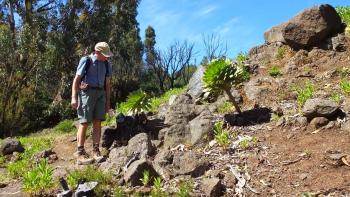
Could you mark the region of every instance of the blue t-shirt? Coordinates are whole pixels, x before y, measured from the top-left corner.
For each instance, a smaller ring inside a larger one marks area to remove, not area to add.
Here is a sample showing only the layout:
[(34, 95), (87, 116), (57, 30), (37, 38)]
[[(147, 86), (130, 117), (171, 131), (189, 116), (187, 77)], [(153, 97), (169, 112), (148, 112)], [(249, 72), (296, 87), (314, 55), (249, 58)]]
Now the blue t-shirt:
[[(88, 69), (86, 74), (82, 80), (83, 81), (93, 87), (98, 87), (103, 88), (104, 86), (105, 81), (105, 77), (110, 77), (112, 72), (112, 68), (110, 63), (108, 61), (108, 69), (106, 70), (105, 62), (97, 60), (96, 56), (93, 54), (91, 55), (89, 55), (89, 56), (91, 60), (90, 65)], [(87, 59), (87, 57), (82, 57), (79, 62), (79, 64), (77, 70), (76, 75), (82, 76), (84, 75)]]

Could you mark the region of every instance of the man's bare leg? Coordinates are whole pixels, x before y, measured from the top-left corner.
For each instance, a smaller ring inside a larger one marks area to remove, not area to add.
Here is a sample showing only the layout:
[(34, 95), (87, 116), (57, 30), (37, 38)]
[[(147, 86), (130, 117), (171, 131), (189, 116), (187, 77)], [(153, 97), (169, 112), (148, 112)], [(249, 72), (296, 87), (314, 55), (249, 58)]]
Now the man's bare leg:
[(86, 131), (88, 127), (88, 123), (80, 123), (79, 126), (77, 134), (77, 146), (79, 147), (83, 147), (85, 142), (86, 135)]
[(101, 162), (103, 159), (103, 157), (101, 155), (99, 147), (101, 135), (101, 121), (99, 120), (93, 120), (93, 131), (92, 135), (93, 141), (93, 156), (97, 163)]

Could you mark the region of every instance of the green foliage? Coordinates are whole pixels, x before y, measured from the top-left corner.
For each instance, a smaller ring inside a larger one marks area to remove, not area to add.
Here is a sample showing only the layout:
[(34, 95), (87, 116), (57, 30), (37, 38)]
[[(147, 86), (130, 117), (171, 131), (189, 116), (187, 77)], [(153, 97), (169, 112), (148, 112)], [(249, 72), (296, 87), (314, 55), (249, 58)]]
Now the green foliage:
[(343, 23), (345, 23), (349, 28), (350, 24), (350, 6), (340, 6), (336, 7), (336, 10), (339, 15), (341, 18)]
[(149, 111), (151, 107), (151, 100), (148, 94), (144, 92), (140, 91), (136, 91), (136, 92), (131, 93), (128, 97), (127, 101), (123, 103), (120, 104), (118, 108), (118, 111), (122, 113), (135, 115), (136, 114), (147, 111)]
[(226, 102), (221, 103), (218, 107), (217, 109), (218, 113), (223, 114), (230, 112), (231, 112), (233, 107), (234, 107), (232, 103), (230, 102), (224, 101)]
[(65, 133), (69, 133), (73, 131), (75, 131), (76, 128), (75, 127), (72, 120), (63, 120), (65, 121), (61, 121), (57, 126), (55, 126), (54, 130), (57, 132)]
[(269, 71), (269, 75), (273, 77), (278, 77), (276, 76), (282, 75), (280, 69), (278, 67), (274, 66), (270, 68)]
[(306, 82), (304, 86), (302, 87), (295, 87), (294, 89), (297, 93), (297, 100), (299, 108), (300, 110), (304, 104), (307, 100), (312, 98), (314, 93), (314, 89), (313, 85), (310, 82)]
[(172, 95), (178, 95), (184, 93), (186, 89), (185, 87), (181, 88), (177, 88), (171, 89), (166, 92), (161, 96), (159, 98), (157, 97), (153, 97), (151, 100), (151, 108), (150, 110), (154, 112), (158, 110), (159, 106), (165, 103), (167, 103)]
[(0, 168), (3, 167), (4, 167), (4, 165), (6, 162), (6, 158), (4, 156), (0, 156)]
[(143, 171), (143, 177), (140, 179), (143, 185), (146, 186), (147, 186), (150, 180), (150, 174), (148, 170), (144, 170), (146, 171)]
[(255, 137), (253, 137), (250, 139), (247, 138), (245, 139), (240, 142), (239, 143), (240, 148), (244, 150), (249, 149), (251, 147), (256, 145), (257, 143), (257, 138)]
[(337, 103), (338, 104), (340, 104), (341, 100), (341, 95), (337, 93), (335, 93), (331, 95), (331, 99)]
[(242, 63), (233, 64), (231, 60), (227, 59), (213, 59), (209, 64), (205, 72), (203, 77), (204, 87), (204, 98), (209, 98), (210, 95), (217, 97), (224, 90), (229, 97), (234, 106), (237, 112), (241, 113), (240, 109), (233, 97), (230, 91), (231, 87), (240, 85), (244, 81), (249, 80), (249, 74), (246, 69)]
[(277, 49), (276, 56), (275, 54), (276, 59), (280, 60), (283, 59), (287, 51), (287, 48), (284, 46), (280, 47)]
[(125, 189), (124, 188), (120, 186), (116, 186), (113, 191), (113, 196), (116, 197), (125, 197), (126, 195), (125, 190), (124, 192)]
[(247, 59), (248, 61), (248, 57), (246, 53), (242, 52), (241, 52), (237, 55), (236, 59), (237, 63), (241, 63), (241, 64), (245, 62)]
[(164, 197), (169, 196), (163, 191), (162, 190), (162, 181), (160, 177), (158, 177), (154, 179), (153, 184), (153, 188), (150, 195), (152, 197)]
[(102, 121), (101, 125), (104, 126), (112, 125), (116, 123), (116, 120), (114, 116), (106, 114), (105, 121)]
[(177, 197), (190, 197), (191, 195), (191, 193), (193, 189), (193, 183), (190, 181), (184, 181), (179, 184), (179, 190), (176, 194)]
[(30, 166), (29, 161), (27, 159), (23, 159), (12, 163), (9, 163), (7, 166), (7, 170), (12, 178), (19, 178), (23, 176), (29, 170)]
[(340, 81), (340, 87), (344, 94), (349, 94), (350, 92), (350, 82), (344, 79)]
[(76, 186), (77, 185), (79, 181), (94, 181), (98, 182), (98, 184), (95, 191), (98, 197), (99, 196), (103, 196), (103, 194), (107, 193), (111, 190), (110, 186), (114, 184), (113, 181), (112, 173), (105, 173), (103, 172), (99, 169), (92, 166), (88, 166), (81, 170), (75, 170), (68, 173), (67, 180), (68, 185), (72, 188)]
[(214, 123), (214, 130), (215, 138), (218, 144), (223, 147), (224, 150), (226, 150), (230, 143), (229, 135), (229, 131), (225, 129), (223, 129), (223, 122), (221, 121)]
[(53, 177), (53, 168), (48, 165), (46, 160), (42, 160), (30, 170), (24, 174), (23, 179), (23, 190), (31, 195), (41, 195), (47, 193), (47, 191), (51, 190), (55, 187), (55, 183)]

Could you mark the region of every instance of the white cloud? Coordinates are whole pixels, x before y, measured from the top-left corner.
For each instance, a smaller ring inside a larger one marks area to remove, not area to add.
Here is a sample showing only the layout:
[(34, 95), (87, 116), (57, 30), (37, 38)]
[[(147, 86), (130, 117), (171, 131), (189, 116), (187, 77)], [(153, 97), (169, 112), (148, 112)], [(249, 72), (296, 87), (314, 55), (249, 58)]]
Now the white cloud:
[(216, 10), (217, 10), (218, 7), (215, 5), (209, 5), (211, 6), (207, 6), (199, 10), (195, 15), (195, 16), (200, 17), (202, 17), (208, 15)]

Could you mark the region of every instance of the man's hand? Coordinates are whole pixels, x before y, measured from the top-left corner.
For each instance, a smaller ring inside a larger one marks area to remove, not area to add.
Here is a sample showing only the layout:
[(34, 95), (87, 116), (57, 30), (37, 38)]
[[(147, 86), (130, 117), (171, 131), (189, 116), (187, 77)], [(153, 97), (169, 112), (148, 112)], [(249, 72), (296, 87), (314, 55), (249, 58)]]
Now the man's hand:
[(71, 103), (71, 107), (76, 110), (78, 106), (77, 98), (76, 97), (72, 97)]

